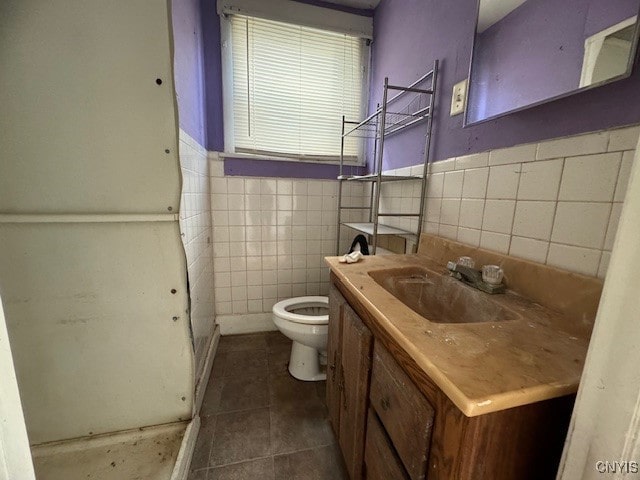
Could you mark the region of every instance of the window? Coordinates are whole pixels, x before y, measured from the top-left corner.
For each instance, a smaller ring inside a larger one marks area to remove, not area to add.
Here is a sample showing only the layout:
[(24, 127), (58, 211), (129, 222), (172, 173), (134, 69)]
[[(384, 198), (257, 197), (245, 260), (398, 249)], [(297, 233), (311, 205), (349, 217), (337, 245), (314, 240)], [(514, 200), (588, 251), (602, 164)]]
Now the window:
[[(322, 161), (334, 161), (339, 158), (341, 139), (341, 116), (354, 120), (361, 118), (364, 111), (367, 47), (364, 39), (334, 32), (251, 17), (232, 15), (231, 20), (233, 107), (233, 152)], [(349, 138), (345, 145), (345, 159), (356, 162), (359, 157), (361, 146), (357, 139)]]

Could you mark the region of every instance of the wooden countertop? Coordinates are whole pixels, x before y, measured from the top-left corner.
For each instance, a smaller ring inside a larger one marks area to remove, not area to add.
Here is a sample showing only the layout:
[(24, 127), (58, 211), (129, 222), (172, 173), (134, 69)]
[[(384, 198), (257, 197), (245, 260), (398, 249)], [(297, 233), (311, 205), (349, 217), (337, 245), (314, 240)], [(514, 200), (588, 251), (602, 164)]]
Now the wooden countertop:
[(355, 264), (340, 264), (337, 257), (326, 257), (325, 261), (343, 286), (358, 299), (389, 337), (401, 347), (466, 416), (472, 417), (575, 393), (581, 376), (591, 331), (593, 319), (576, 318), (573, 314), (544, 307), (510, 291), (503, 295), (490, 296), (497, 302), (518, 313), (518, 319), (500, 322), (445, 324), (433, 323), (412, 310), (377, 283), (368, 273), (374, 270), (393, 269), (405, 267), (423, 266), (435, 272), (446, 274), (446, 267), (424, 255), (409, 255), (368, 256)]

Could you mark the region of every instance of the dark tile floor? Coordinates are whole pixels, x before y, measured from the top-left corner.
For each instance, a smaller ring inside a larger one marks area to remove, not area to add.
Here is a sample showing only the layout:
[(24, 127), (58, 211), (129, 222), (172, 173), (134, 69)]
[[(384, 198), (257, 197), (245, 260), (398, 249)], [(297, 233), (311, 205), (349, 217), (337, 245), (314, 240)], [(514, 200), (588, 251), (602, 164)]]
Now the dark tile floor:
[(284, 480), (336, 480), (347, 479), (340, 453), (327, 418), (325, 399), (325, 382), (304, 382), (294, 379), (286, 370), (292, 342), (278, 332), (221, 337), (220, 343), (200, 414), (202, 423), (193, 458), (189, 480), (241, 480), (245, 479)]

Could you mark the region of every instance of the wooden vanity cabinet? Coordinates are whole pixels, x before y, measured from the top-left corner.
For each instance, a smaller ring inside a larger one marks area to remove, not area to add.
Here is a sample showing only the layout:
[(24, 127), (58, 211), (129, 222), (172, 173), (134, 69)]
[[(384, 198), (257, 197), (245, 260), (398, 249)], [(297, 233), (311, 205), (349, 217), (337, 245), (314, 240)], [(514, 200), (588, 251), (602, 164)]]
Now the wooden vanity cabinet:
[(355, 479), (362, 478), (368, 390), (372, 359), (373, 335), (354, 311), (336, 290), (332, 289), (330, 293), (330, 316), (327, 379), (327, 402), (331, 422), (337, 437), (350, 478)]
[(327, 357), (326, 400), (329, 418), (331, 424), (335, 434), (338, 435), (340, 431), (340, 420), (341, 390), (342, 386), (341, 379), (342, 322), (342, 309), (346, 302), (340, 293), (332, 286), (330, 290), (329, 299), (329, 317), (328, 332)]
[(410, 480), (403, 466), (401, 461), (394, 450), (392, 442), (387, 435), (374, 410), (370, 409), (367, 419), (367, 425), (364, 462), (365, 462), (365, 475), (368, 480), (389, 480), (393, 479), (402, 480)]
[(386, 332), (369, 313), (366, 307), (332, 274), (330, 305), (327, 381), (327, 398), (330, 420), (337, 437), (351, 480), (425, 479), (432, 480), (540, 480), (555, 478), (575, 396), (571, 395), (473, 417), (465, 416), (410, 357)]
[(407, 473), (410, 480), (424, 480), (427, 475), (427, 464), (430, 446), (434, 416), (434, 410), (427, 400), (404, 372), (385, 348), (377, 341), (374, 348), (372, 372), (370, 388), (370, 398), (371, 408), (375, 411)]

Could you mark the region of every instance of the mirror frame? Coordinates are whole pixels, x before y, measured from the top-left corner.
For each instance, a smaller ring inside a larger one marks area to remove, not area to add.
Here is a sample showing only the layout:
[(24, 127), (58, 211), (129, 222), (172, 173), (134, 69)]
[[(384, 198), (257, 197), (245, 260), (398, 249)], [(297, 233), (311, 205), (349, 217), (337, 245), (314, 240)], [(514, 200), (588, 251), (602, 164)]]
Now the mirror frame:
[(591, 85), (580, 87), (565, 93), (506, 111), (483, 119), (470, 122), (468, 118), (469, 112), (471, 85), (475, 52), (480, 6), (481, 0), (477, 0), (476, 5), (476, 17), (474, 25), (473, 37), (467, 81), (467, 88), (463, 122), (463, 128), (477, 125), (532, 108), (596, 88), (630, 77), (634, 70), (634, 68), (640, 64), (640, 49), (638, 48), (640, 43), (640, 4), (638, 10), (634, 38), (632, 47), (633, 55), (630, 56), (625, 73)]

